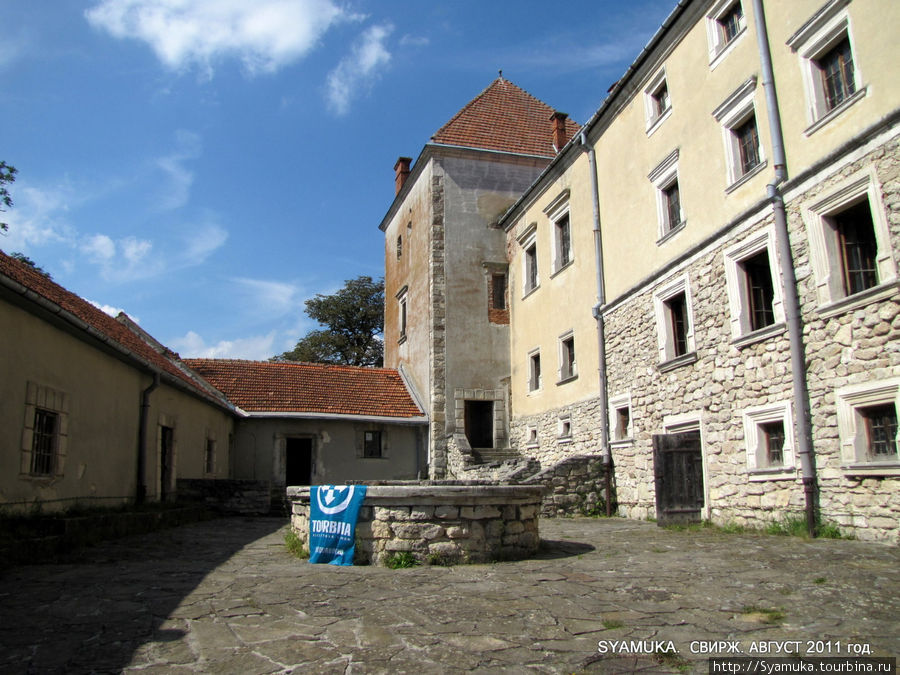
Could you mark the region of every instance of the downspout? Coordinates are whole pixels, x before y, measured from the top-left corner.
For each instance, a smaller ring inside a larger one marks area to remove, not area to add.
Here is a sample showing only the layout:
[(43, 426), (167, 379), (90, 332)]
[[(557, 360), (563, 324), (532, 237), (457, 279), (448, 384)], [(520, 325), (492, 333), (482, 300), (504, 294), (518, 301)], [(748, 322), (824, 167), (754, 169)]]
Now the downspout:
[(147, 492), (146, 477), (146, 458), (147, 454), (146, 450), (148, 421), (150, 404), (150, 394), (160, 385), (160, 375), (159, 371), (153, 371), (153, 382), (143, 391), (142, 395), (139, 422), (139, 433), (137, 463), (137, 488), (135, 500), (137, 505), (145, 502)]
[(811, 440), (809, 398), (796, 275), (794, 270), (784, 202), (779, 186), (787, 177), (786, 160), (783, 135), (774, 81), (774, 74), (762, 0), (752, 0), (757, 24), (757, 38), (762, 74), (762, 84), (765, 95), (769, 122), (775, 173), (774, 179), (767, 186), (767, 197), (772, 203), (787, 328), (789, 341), (793, 391), (795, 406), (798, 455), (801, 463), (801, 473), (804, 492), (807, 529), (810, 536), (815, 537), (817, 521), (816, 497), (817, 489), (815, 464)]
[(612, 516), (612, 459), (609, 441), (608, 416), (608, 400), (605, 337), (605, 325), (602, 310), (606, 302), (599, 204), (599, 190), (595, 152), (592, 146), (588, 144), (586, 136), (583, 131), (579, 138), (581, 145), (587, 151), (591, 176), (594, 246), (595, 250), (597, 303), (591, 310), (597, 325), (599, 398), (600, 416), (601, 456), (604, 469), (604, 484), (606, 517)]

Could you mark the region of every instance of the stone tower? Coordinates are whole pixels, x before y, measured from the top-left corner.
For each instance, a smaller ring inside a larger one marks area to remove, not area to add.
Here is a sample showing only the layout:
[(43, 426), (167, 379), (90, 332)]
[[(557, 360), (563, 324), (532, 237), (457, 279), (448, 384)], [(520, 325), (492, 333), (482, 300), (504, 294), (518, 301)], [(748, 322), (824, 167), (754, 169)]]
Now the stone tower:
[(498, 220), (578, 130), (578, 125), (501, 76), (459, 111), (433, 135), (412, 166), (410, 157), (400, 157), (395, 165), (396, 195), (379, 227), (385, 234), (385, 366), (400, 369), (417, 393), (430, 421), (428, 452), (429, 478), (455, 477), (464, 466), (508, 452), (509, 400), (509, 324), (506, 240)]

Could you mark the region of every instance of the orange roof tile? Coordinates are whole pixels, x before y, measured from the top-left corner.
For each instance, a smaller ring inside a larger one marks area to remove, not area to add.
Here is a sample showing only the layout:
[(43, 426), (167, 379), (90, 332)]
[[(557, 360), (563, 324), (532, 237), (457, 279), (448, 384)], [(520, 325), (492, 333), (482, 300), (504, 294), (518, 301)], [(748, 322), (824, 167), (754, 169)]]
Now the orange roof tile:
[[(119, 347), (129, 351), (135, 360), (142, 361), (178, 381), (206, 399), (212, 401), (221, 406), (228, 407), (217, 392), (209, 390), (193, 378), (181, 364), (176, 354), (161, 345), (145, 332), (141, 330), (148, 339), (160, 347), (160, 352), (127, 325), (132, 320), (125, 318), (120, 322), (80, 297), (64, 288), (28, 265), (24, 264), (0, 251), (0, 274), (24, 288), (24, 292), (17, 288), (12, 289), (28, 300), (35, 301), (37, 296), (47, 301), (56, 306), (73, 316), (76, 321), (70, 323), (85, 331), (85, 339), (93, 332), (93, 339), (105, 340), (114, 348)], [(87, 326), (78, 325), (78, 320)]]
[[(550, 119), (554, 109), (504, 78), (499, 77), (434, 134), (431, 139), (433, 143), (548, 157), (553, 158), (558, 151), (553, 146), (553, 123)], [(566, 141), (570, 140), (580, 128), (576, 122), (566, 119)]]
[(391, 369), (367, 368), (341, 365), (287, 362), (270, 362), (218, 359), (185, 359), (186, 364), (226, 395), (228, 399), (246, 412), (285, 413), (308, 413), (405, 418), (425, 417), (413, 400), (398, 371)]

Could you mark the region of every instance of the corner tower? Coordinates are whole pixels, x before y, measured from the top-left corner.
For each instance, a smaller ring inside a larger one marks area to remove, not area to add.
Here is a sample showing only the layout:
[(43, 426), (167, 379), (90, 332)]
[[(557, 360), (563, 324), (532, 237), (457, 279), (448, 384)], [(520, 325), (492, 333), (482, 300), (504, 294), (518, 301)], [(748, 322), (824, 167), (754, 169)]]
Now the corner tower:
[(379, 227), (385, 234), (385, 367), (401, 369), (418, 394), (429, 415), (430, 430), (428, 446), (429, 478), (456, 477), (465, 466), (509, 453), (509, 324), (506, 239), (497, 222), (510, 205), (523, 193), (578, 130), (577, 124), (501, 76), (475, 97), (434, 134), (411, 166), (411, 158), (401, 157), (395, 165), (395, 198)]

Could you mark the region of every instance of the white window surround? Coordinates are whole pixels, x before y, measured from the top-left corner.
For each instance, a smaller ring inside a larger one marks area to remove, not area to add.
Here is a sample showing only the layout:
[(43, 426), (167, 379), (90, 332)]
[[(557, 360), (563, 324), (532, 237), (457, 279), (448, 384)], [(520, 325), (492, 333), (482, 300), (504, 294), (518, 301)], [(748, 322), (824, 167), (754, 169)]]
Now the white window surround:
[[(577, 365), (577, 355), (575, 351), (574, 338), (574, 331), (570, 330), (558, 337), (558, 361), (559, 365), (557, 373), (557, 383), (560, 384), (576, 378), (578, 374)], [(572, 359), (571, 364), (567, 363), (568, 356), (565, 345), (568, 340), (573, 340)], [(567, 368), (571, 371), (567, 373)]]
[(718, 0), (706, 15), (706, 25), (709, 49), (710, 70), (715, 68), (745, 35), (747, 31), (747, 16), (744, 10), (738, 32), (732, 39), (726, 42), (721, 26), (720, 21), (735, 4), (741, 4), (742, 10), (745, 9), (741, 0)]
[(663, 427), (664, 433), (669, 434), (681, 433), (693, 431), (700, 431), (702, 436), (702, 413), (698, 411), (683, 413), (663, 416)]
[[(574, 252), (572, 238), (572, 226), (569, 201), (570, 195), (570, 189), (565, 189), (543, 209), (553, 228), (552, 245), (552, 273), (555, 274), (570, 265), (574, 260)], [(558, 224), (567, 216), (569, 216), (568, 229), (568, 250), (569, 258), (564, 264), (561, 260), (561, 244)]]
[(526, 426), (525, 435), (525, 444), (527, 448), (537, 448), (539, 445), (539, 440), (537, 427), (532, 425)]
[(866, 424), (859, 410), (870, 406), (893, 403), (896, 409), (900, 410), (900, 376), (888, 379), (855, 384), (837, 389), (835, 398), (840, 441), (841, 466), (844, 472), (853, 475), (883, 475), (900, 476), (900, 457), (896, 457), (893, 461), (873, 461), (868, 458), (868, 441)]
[[(527, 358), (527, 386), (529, 395), (542, 391), (543, 369), (540, 358), (541, 353), (539, 348), (535, 348), (528, 353)], [(538, 372), (535, 374), (535, 357), (537, 358)]]
[[(743, 427), (746, 452), (746, 464), (751, 481), (768, 480), (784, 480), (796, 478), (795, 444), (791, 401), (780, 402), (747, 408), (743, 412)], [(773, 422), (782, 422), (784, 430), (784, 444), (782, 448), (782, 464), (777, 466), (766, 466), (766, 458), (765, 435), (761, 425)]]
[(407, 337), (408, 323), (408, 286), (404, 285), (396, 295), (397, 300), (398, 322), (398, 342), (401, 343), (405, 341)]
[[(517, 237), (517, 241), (521, 247), (522, 251), (522, 263), (521, 267), (522, 275), (522, 296), (523, 298), (531, 293), (540, 287), (540, 274), (538, 264), (536, 247), (537, 231), (537, 223), (533, 222)], [(535, 247), (535, 258), (533, 262), (535, 266), (535, 282), (533, 286), (531, 285), (529, 271), (530, 273), (529, 250)]]
[[(664, 66), (649, 82), (644, 91), (644, 98), (646, 122), (646, 132), (648, 136), (652, 135), (664, 120), (668, 119), (672, 112), (671, 93), (668, 89), (666, 70)], [(664, 86), (666, 88), (668, 100), (668, 104), (664, 110), (658, 112), (658, 95)]]
[(557, 421), (557, 439), (559, 443), (571, 443), (573, 439), (572, 436), (572, 424), (570, 415), (561, 415)]
[[(610, 398), (608, 404), (608, 424), (610, 443), (612, 447), (620, 446), (629, 444), (633, 442), (633, 418), (630, 392)], [(627, 410), (628, 421), (627, 426), (624, 430), (621, 430), (621, 436), (617, 431), (619, 418), (618, 411), (623, 409)]]
[[(769, 225), (726, 249), (723, 254), (727, 289), (730, 311), (730, 323), (732, 338), (735, 342), (740, 342), (739, 346), (782, 332), (785, 328), (785, 314), (781, 279), (777, 262), (777, 253), (774, 225)], [(751, 331), (750, 308), (748, 304), (748, 284), (747, 275), (740, 263), (764, 250), (767, 250), (773, 289), (772, 309), (774, 316), (774, 324), (756, 331)]]
[[(807, 136), (813, 133), (856, 102), (867, 95), (867, 87), (863, 83), (851, 30), (850, 21), (847, 8), (851, 0), (832, 0), (823, 7), (787, 40), (787, 46), (799, 56), (806, 98), (807, 120), (810, 126), (804, 132)], [(845, 37), (849, 40), (853, 59), (853, 73), (856, 92), (829, 111), (820, 74), (816, 61)]]
[[(803, 208), (803, 215), (809, 239), (811, 261), (815, 275), (819, 313), (827, 317), (891, 296), (896, 292), (898, 276), (891, 246), (890, 231), (884, 215), (882, 194), (874, 167), (869, 167), (850, 176), (829, 190), (827, 194)], [(879, 282), (875, 287), (853, 295), (846, 295), (842, 273), (841, 254), (836, 235), (828, 217), (839, 213), (868, 198), (877, 247), (876, 262)]]
[(677, 148), (668, 155), (648, 174), (648, 178), (653, 185), (657, 208), (658, 220), (658, 245), (666, 241), (677, 232), (681, 231), (686, 226), (686, 219), (684, 213), (683, 201), (679, 188), (679, 223), (670, 223), (667, 199), (665, 191), (678, 181), (678, 169), (679, 149)]
[(734, 190), (765, 167), (767, 162), (762, 143), (758, 140), (758, 163), (745, 173), (741, 170), (740, 151), (735, 131), (751, 117), (756, 117), (758, 139), (763, 138), (759, 132), (759, 122), (756, 116), (754, 101), (757, 81), (756, 76), (752, 76), (726, 98), (712, 113), (713, 117), (721, 126), (727, 166), (727, 192)]
[[(654, 308), (657, 328), (659, 359), (659, 366), (669, 366), (676, 367), (696, 360), (696, 349), (694, 335), (694, 325), (689, 275), (685, 274), (670, 281), (664, 286), (654, 292)], [(687, 324), (685, 328), (685, 338), (687, 345), (686, 354), (675, 356), (674, 338), (670, 324), (666, 302), (683, 293), (685, 299), (687, 318)]]

